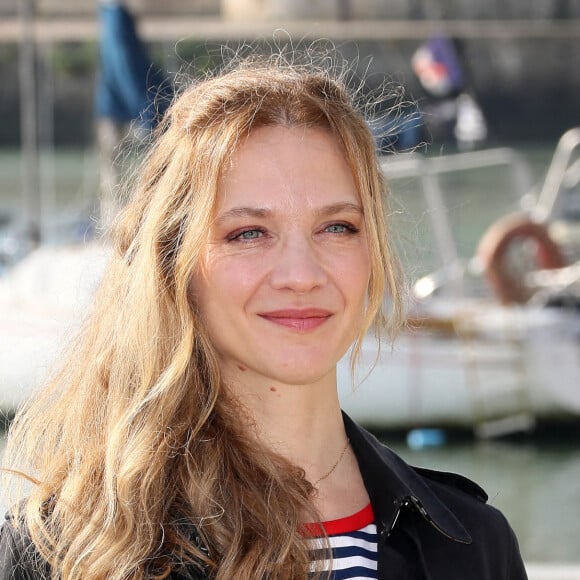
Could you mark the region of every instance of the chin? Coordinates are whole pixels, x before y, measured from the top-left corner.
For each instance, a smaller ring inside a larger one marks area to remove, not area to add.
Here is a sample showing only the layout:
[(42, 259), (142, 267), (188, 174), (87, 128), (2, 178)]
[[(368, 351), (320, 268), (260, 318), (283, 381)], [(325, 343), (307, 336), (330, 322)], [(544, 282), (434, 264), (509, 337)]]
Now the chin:
[(263, 359), (270, 362), (266, 364), (282, 382), (289, 384), (305, 384), (317, 382), (335, 373), (338, 363), (353, 343), (345, 341), (330, 348), (328, 342), (324, 345), (324, 338), (319, 342), (327, 348), (320, 348), (320, 346), (303, 349), (289, 349), (285, 352), (270, 352), (272, 357)]
[(325, 379), (335, 373), (337, 363), (333, 362), (325, 365), (321, 365), (319, 360), (315, 362), (308, 360), (295, 360), (290, 363), (285, 363), (272, 368), (267, 374), (274, 380), (283, 384), (292, 385), (307, 385), (316, 383)]

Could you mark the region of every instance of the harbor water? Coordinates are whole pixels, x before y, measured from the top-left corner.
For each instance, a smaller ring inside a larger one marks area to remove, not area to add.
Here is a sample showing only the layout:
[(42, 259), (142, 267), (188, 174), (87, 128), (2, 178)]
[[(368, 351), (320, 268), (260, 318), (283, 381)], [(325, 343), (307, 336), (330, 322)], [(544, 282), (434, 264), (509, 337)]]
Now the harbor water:
[(547, 440), (537, 439), (528, 442), (484, 441), (452, 443), (436, 447), (417, 450), (409, 449), (403, 442), (393, 445), (394, 449), (404, 457), (407, 462), (417, 466), (459, 473), (476, 481), (488, 494), (490, 504), (500, 509), (507, 517), (517, 534), (523, 556), (526, 562), (559, 562), (580, 563), (580, 445), (568, 435)]
[[(569, 429), (565, 435), (527, 438), (522, 441), (437, 440), (437, 445), (412, 449), (402, 439), (386, 441), (412, 465), (460, 473), (478, 482), (489, 494), (489, 502), (504, 512), (515, 530), (526, 562), (580, 563), (580, 437), (571, 435)], [(83, 235), (82, 223), (89, 229), (98, 185), (98, 162), (94, 151), (65, 150), (41, 159), (41, 182), (44, 189), (42, 210), (46, 240), (57, 240), (66, 228), (68, 236), (78, 224), (78, 235)], [(21, 187), (20, 158), (16, 151), (0, 151), (0, 234), (16, 230), (23, 207), (19, 198)], [(466, 208), (487, 206), (498, 211), (496, 201), (482, 200), (482, 196), (497, 196), (500, 189), (494, 183), (495, 176), (490, 172), (478, 176), (479, 187), (462, 187), (461, 197), (456, 197), (455, 207), (463, 212)], [(542, 177), (555, 143), (538, 147), (530, 147), (524, 152), (532, 165), (534, 179)], [(474, 228), (464, 223), (458, 223), (467, 233), (464, 250), (471, 253), (478, 238)], [(517, 209), (517, 199), (504, 199), (506, 209)], [(417, 265), (416, 269), (419, 273), (429, 267)], [(407, 219), (420, 221), (421, 216), (411, 216)], [(6, 501), (3, 497), (0, 509), (6, 509)]]

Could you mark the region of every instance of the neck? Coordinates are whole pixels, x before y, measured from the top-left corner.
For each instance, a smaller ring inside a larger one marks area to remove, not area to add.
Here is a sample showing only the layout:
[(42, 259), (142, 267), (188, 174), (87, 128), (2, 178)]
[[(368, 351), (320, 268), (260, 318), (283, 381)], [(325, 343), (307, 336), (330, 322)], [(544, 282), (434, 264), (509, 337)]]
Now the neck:
[(260, 441), (305, 471), (307, 479), (314, 482), (325, 473), (341, 452), (346, 442), (346, 436), (339, 404), (336, 383), (336, 369), (312, 384), (290, 385), (254, 376), (250, 373), (233, 377), (227, 382), (233, 393), (243, 402), (249, 413), (256, 436)]
[(337, 394), (336, 369), (311, 384), (289, 385), (255, 376), (248, 370), (224, 377), (232, 392), (244, 405), (249, 415), (250, 425), (257, 439), (295, 465), (303, 469), (306, 477), (316, 488), (312, 502), (322, 521), (350, 515), (368, 504), (369, 498), (362, 480), (355, 455), (348, 445)]

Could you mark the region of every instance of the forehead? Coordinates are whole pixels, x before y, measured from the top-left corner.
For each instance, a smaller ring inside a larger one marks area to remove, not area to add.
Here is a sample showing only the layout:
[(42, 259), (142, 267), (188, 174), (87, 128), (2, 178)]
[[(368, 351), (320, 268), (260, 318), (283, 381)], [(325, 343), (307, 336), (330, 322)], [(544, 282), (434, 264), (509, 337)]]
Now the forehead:
[(344, 201), (358, 202), (359, 198), (354, 178), (340, 145), (329, 130), (299, 127), (268, 126), (255, 130), (240, 144), (234, 154), (230, 165), (223, 175), (218, 192), (217, 207), (218, 211), (241, 204), (253, 204), (268, 207), (282, 204), (287, 205), (315, 206)]

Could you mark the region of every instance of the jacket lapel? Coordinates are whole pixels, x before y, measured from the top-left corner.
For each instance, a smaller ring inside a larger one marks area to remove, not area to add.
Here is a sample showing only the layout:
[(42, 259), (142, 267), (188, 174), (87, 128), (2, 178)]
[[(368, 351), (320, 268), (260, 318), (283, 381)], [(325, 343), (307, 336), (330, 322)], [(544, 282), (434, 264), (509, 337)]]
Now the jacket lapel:
[[(442, 534), (453, 541), (466, 544), (471, 543), (471, 537), (457, 517), (444, 505), (426, 483), (420, 473), (430, 473), (425, 470), (415, 470), (368, 432), (353, 422), (347, 415), (343, 414), (346, 432), (358, 461), (362, 476), (377, 518), (390, 530), (396, 525), (402, 507), (415, 509), (424, 519)], [(484, 496), (484, 492), (478, 488)]]

